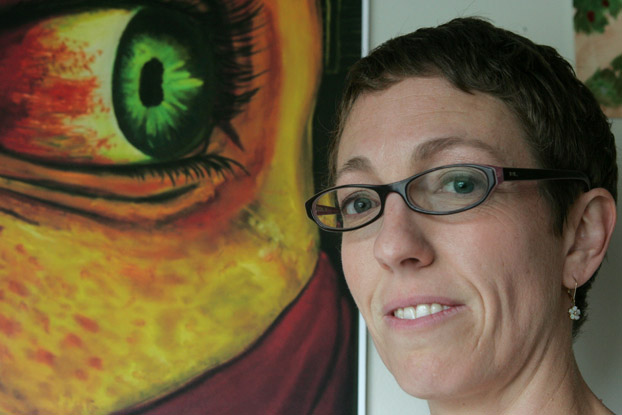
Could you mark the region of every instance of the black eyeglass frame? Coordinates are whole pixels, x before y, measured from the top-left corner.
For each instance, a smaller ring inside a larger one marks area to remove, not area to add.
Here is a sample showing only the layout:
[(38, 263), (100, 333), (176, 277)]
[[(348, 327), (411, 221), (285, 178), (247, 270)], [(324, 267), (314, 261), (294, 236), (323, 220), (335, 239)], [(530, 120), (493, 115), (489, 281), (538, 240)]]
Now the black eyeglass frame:
[[(393, 183), (380, 185), (358, 184), (350, 184), (328, 188), (316, 194), (305, 202), (305, 206), (308, 217), (316, 223), (321, 229), (331, 232), (345, 232), (359, 229), (372, 223), (383, 215), (387, 196), (391, 193), (398, 193), (410, 209), (423, 214), (434, 215), (447, 215), (459, 213), (474, 208), (483, 203), (497, 186), (506, 181), (560, 180), (580, 180), (585, 182), (588, 191), (592, 186), (587, 175), (580, 171), (566, 170), (501, 167), (489, 165), (469, 164), (451, 164), (430, 169)], [(480, 200), (465, 207), (445, 212), (438, 212), (426, 210), (415, 205), (408, 198), (406, 190), (411, 182), (421, 176), (437, 170), (456, 167), (464, 167), (475, 168), (485, 173), (488, 179), (488, 189)], [(380, 197), (380, 208), (376, 216), (364, 223), (351, 228), (342, 229), (326, 226), (314, 215), (314, 204), (325, 194), (336, 190), (350, 187), (370, 189), (375, 191)]]

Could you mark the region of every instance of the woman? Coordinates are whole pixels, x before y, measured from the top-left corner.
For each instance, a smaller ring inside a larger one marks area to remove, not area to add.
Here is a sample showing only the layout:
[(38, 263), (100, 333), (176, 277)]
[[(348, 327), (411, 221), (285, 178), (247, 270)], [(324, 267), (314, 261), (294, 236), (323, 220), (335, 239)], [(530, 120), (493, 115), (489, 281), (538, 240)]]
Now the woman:
[(555, 51), (477, 19), (458, 19), (437, 28), (425, 29), (388, 41), (352, 68), (341, 106), (332, 162), (334, 186), (307, 201), (307, 212), (323, 229), (342, 232), (342, 258), (345, 277), (383, 361), (406, 392), (428, 400), (431, 414), (612, 414), (584, 383), (572, 353), (572, 339), (585, 319), (585, 296), (605, 255), (616, 220), (615, 202), (617, 177), (614, 140), (607, 121), (591, 93), (576, 78), (570, 66)]

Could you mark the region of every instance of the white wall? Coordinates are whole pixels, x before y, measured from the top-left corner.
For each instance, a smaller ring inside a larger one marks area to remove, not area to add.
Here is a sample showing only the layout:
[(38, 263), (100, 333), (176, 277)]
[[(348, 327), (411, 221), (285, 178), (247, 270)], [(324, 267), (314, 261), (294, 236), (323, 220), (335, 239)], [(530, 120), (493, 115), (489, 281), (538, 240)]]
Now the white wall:
[[(447, 21), (455, 17), (476, 16), (487, 18), (495, 24), (523, 35), (538, 43), (547, 44), (556, 48), (562, 56), (574, 63), (574, 46), (572, 20), (573, 12), (571, 0), (444, 0), (371, 0), (370, 23), (372, 48), (389, 38), (412, 31), (420, 27), (433, 26)], [(575, 351), (582, 373), (594, 392), (613, 412), (622, 413), (622, 210), (618, 207), (619, 224), (610, 247), (608, 257), (590, 294), (590, 321), (584, 325), (583, 333), (575, 345)], [(367, 363), (367, 415), (407, 414), (420, 415), (429, 413), (425, 402), (412, 397), (401, 390), (378, 356), (370, 339)], [(612, 121), (618, 147), (618, 163), (622, 167), (622, 119)], [(618, 193), (622, 194), (622, 185)]]

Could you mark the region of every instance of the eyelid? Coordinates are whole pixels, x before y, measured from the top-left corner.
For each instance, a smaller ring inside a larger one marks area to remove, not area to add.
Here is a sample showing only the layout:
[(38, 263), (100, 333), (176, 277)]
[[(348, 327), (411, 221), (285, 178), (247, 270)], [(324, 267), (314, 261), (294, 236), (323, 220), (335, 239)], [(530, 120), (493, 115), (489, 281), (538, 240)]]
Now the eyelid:
[(50, 170), (50, 177), (60, 180), (59, 175), (66, 173), (70, 175), (75, 173), (89, 175), (95, 177), (104, 177), (102, 176), (137, 178), (144, 182), (147, 177), (157, 178), (162, 182), (168, 177), (171, 185), (175, 186), (178, 179), (184, 177), (187, 182), (201, 179), (215, 175), (233, 174), (235, 168), (246, 175), (250, 174), (242, 164), (232, 159), (215, 154), (202, 154), (189, 158), (153, 164), (96, 165), (74, 164), (34, 159), (18, 154), (0, 150), (0, 156), (4, 154), (12, 159), (22, 161), (33, 166), (38, 166)]
[[(176, 187), (172, 187), (170, 182), (159, 177), (146, 177), (140, 180), (127, 176), (109, 174), (96, 175), (74, 171), (57, 170), (6, 156), (0, 152), (0, 191), (40, 204), (46, 205), (101, 221), (112, 223), (132, 223), (137, 226), (143, 224), (148, 227), (156, 223), (165, 223), (170, 218), (174, 219), (179, 212), (189, 209), (200, 203), (204, 204), (213, 199), (217, 188), (231, 180), (223, 175), (215, 175), (209, 180), (188, 180)], [(6, 197), (6, 203), (11, 203), (12, 197)]]
[(481, 173), (469, 170), (451, 169), (444, 172), (439, 177), (439, 179), (446, 180), (444, 179), (453, 180), (463, 178), (473, 178), (477, 179), (482, 177)]
[(358, 188), (354, 187), (350, 189), (347, 189), (352, 191), (346, 194), (345, 194), (343, 198), (341, 199), (340, 203), (343, 203), (344, 201), (348, 201), (360, 195), (369, 195), (373, 196), (378, 194), (372, 189)]

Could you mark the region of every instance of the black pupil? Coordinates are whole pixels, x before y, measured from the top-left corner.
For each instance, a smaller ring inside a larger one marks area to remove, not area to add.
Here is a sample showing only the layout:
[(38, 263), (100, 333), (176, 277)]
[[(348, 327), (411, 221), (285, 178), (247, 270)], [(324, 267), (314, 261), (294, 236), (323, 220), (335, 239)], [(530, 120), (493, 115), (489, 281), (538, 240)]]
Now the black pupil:
[(151, 107), (158, 106), (163, 101), (164, 97), (163, 88), (162, 88), (164, 68), (163, 64), (157, 58), (153, 58), (144, 65), (141, 71), (139, 90), (139, 95), (142, 103), (147, 107)]

